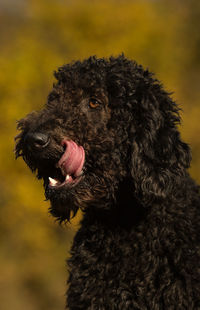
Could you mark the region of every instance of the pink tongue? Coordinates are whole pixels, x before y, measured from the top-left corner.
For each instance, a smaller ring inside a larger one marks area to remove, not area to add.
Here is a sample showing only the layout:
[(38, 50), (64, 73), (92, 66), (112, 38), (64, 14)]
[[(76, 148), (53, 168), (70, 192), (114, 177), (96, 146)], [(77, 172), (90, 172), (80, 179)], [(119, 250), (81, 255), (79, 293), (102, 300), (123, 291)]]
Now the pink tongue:
[(62, 168), (65, 172), (67, 174), (77, 176), (75, 177), (79, 176), (82, 170), (85, 158), (85, 154), (84, 150), (82, 146), (78, 146), (74, 141), (72, 141), (65, 140), (61, 143), (66, 146), (66, 150), (64, 154), (62, 156), (58, 163), (58, 166)]

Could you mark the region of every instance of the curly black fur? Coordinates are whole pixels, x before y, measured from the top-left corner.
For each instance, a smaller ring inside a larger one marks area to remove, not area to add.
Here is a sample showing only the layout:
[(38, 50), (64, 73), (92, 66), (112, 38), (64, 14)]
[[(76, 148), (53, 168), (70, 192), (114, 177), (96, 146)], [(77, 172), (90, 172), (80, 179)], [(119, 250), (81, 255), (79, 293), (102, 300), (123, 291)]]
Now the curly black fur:
[[(71, 252), (71, 257), (68, 263), (70, 271), (67, 299), (67, 307), (71, 310), (85, 309), (98, 310), (129, 310), (137, 309), (166, 310), (200, 309), (200, 200), (199, 189), (187, 172), (191, 159), (189, 146), (182, 141), (177, 127), (180, 121), (179, 109), (157, 79), (147, 70), (122, 55), (116, 58), (100, 59), (92, 57), (82, 62), (78, 61), (59, 68), (55, 75), (57, 80), (43, 110), (29, 114), (19, 122), (18, 127), (21, 131), (17, 137), (16, 156), (22, 156), (30, 168), (37, 173), (38, 178), (43, 178), (46, 196), (51, 202), (50, 212), (60, 221), (69, 221), (79, 208), (83, 211), (82, 225), (75, 237)], [(65, 151), (62, 145), (63, 139), (72, 140), (79, 146), (83, 146), (85, 153), (84, 173), (77, 184), (53, 188), (49, 186), (48, 176), (61, 178), (61, 173), (56, 164)], [(37, 132), (48, 135), (50, 142), (46, 147), (39, 149), (30, 145), (26, 135)]]

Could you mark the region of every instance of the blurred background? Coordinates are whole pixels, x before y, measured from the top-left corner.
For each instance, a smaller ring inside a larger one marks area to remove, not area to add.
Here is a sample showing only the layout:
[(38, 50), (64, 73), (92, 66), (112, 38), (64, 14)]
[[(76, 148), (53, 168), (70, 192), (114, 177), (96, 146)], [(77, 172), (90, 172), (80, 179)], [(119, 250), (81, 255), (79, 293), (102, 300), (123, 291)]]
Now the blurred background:
[(183, 137), (191, 146), (193, 153), (192, 176), (200, 182), (200, 145), (199, 141), (200, 115), (200, 1), (196, 0), (142, 0), (138, 1), (120, 0), (81, 1), (77, 0), (0, 0), (0, 103), (1, 107), (0, 118), (0, 279), (0, 301), (2, 310), (51, 310), (64, 309), (67, 272), (65, 263), (73, 235), (77, 228), (80, 216), (75, 219), (72, 224), (60, 228), (48, 214), (48, 203), (44, 201), (42, 184), (35, 179), (22, 160), (15, 161), (13, 151), (16, 132), (16, 121), (32, 110), (40, 109), (45, 102), (53, 81), (53, 72), (59, 66), (76, 59), (82, 59), (94, 54), (100, 57), (112, 55), (116, 56), (122, 52), (151, 70), (164, 84), (166, 89), (173, 92), (173, 97), (183, 108), (182, 116), (183, 124), (180, 129)]

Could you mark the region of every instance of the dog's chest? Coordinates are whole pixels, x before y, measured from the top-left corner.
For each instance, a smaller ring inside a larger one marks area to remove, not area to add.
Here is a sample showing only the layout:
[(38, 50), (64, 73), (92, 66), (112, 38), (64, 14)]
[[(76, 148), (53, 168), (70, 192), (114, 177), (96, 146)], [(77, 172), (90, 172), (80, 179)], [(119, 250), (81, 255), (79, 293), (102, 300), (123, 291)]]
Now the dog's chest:
[(75, 289), (79, 295), (79, 302), (86, 303), (92, 300), (98, 304), (106, 305), (107, 309), (113, 309), (108, 307), (108, 303), (110, 306), (121, 299), (122, 304), (120, 309), (123, 309), (123, 298), (133, 299), (135, 294), (137, 300), (140, 293), (144, 290), (143, 286), (144, 274), (153, 267), (153, 262), (150, 257), (141, 255), (148, 248), (141, 234), (138, 230), (126, 231), (122, 229), (106, 229), (106, 226), (94, 225), (89, 226), (82, 226), (75, 238), (71, 253), (72, 255), (69, 261), (70, 271), (70, 287), (68, 293), (68, 299), (73, 298)]

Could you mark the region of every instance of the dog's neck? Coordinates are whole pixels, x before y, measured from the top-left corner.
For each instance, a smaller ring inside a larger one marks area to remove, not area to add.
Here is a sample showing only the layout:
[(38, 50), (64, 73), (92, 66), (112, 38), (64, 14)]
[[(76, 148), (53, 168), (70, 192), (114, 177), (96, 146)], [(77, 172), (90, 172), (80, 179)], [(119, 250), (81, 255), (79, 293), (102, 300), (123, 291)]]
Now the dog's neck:
[(120, 184), (118, 191), (116, 195), (116, 203), (111, 204), (110, 207), (105, 209), (100, 207), (92, 206), (87, 210), (85, 215), (92, 221), (97, 221), (101, 224), (111, 227), (115, 227), (119, 226), (126, 229), (130, 229), (144, 220), (148, 212), (148, 208), (144, 208), (140, 202), (134, 197), (133, 192), (133, 187), (131, 189), (129, 179)]

